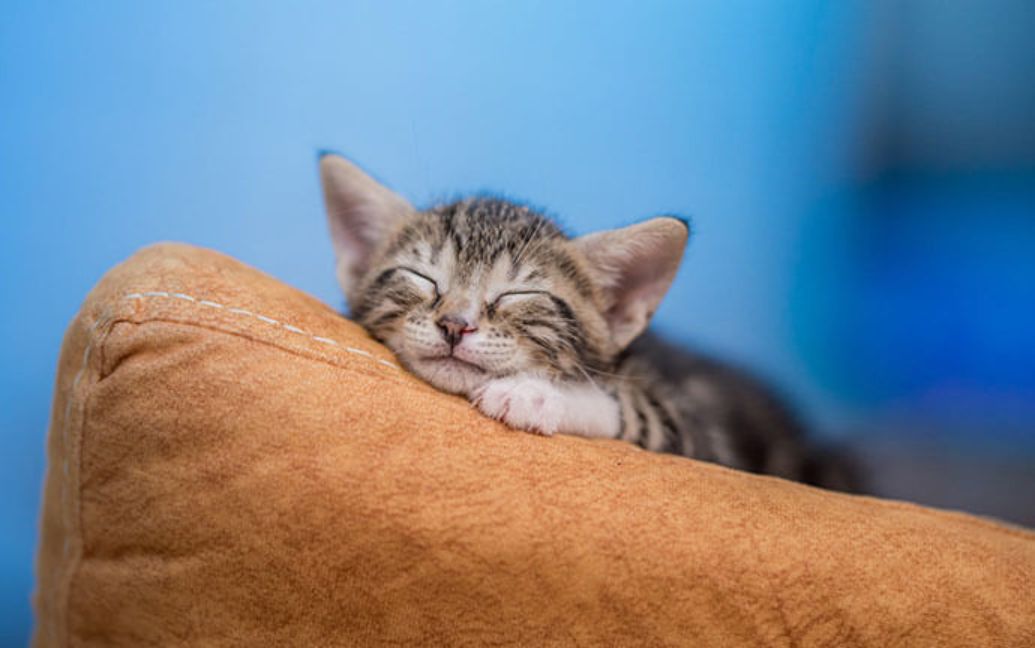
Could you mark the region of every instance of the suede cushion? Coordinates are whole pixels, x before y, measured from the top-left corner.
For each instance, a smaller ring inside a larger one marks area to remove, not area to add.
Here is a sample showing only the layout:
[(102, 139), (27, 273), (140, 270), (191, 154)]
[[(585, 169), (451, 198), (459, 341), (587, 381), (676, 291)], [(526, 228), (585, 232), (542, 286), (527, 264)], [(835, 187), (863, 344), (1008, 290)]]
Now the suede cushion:
[(512, 431), (481, 416), (464, 400), (439, 393), (399, 369), (389, 352), (324, 304), (224, 255), (179, 244), (147, 248), (108, 274), (92, 292), (68, 332), (61, 355), (50, 435), (38, 570), (36, 645), (300, 646), (370, 644), (945, 646), (1035, 645), (1035, 534), (973, 517), (894, 502), (837, 494), (677, 457), (651, 454), (620, 442), (537, 436)]

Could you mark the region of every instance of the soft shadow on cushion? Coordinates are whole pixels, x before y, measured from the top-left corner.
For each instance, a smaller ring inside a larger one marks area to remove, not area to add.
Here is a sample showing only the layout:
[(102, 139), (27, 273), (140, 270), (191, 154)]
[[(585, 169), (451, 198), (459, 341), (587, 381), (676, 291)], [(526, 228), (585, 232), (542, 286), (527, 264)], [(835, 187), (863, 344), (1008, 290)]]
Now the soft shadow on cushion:
[(110, 272), (92, 292), (65, 338), (56, 386), (39, 558), (35, 645), (482, 645), (495, 642), (525, 645), (1035, 645), (1035, 535), (977, 518), (887, 501), (841, 495), (671, 456), (649, 454), (623, 443), (519, 434), (483, 418), (463, 400), (436, 392), (397, 367), (390, 353), (322, 303), (218, 253), (171, 243), (146, 249)]

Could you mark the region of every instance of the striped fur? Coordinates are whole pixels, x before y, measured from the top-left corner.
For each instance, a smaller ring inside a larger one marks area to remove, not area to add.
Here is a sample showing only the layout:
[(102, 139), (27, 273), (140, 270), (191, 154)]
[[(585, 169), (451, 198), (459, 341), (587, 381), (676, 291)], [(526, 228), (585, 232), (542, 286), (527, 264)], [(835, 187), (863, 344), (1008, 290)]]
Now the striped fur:
[(417, 211), (343, 159), (332, 155), (321, 162), (325, 192), (339, 264), (339, 276), (351, 306), (351, 317), (392, 349), (409, 369), (442, 390), (466, 396), (485, 413), (518, 428), (548, 434), (556, 432), (622, 439), (652, 451), (676, 453), (741, 469), (843, 488), (850, 486), (846, 478), (805, 448), (797, 423), (777, 399), (745, 374), (668, 344), (643, 330), (676, 271), (688, 233), (683, 223), (666, 217), (613, 233), (570, 239), (548, 217), (526, 206), (491, 197), (474, 197)]

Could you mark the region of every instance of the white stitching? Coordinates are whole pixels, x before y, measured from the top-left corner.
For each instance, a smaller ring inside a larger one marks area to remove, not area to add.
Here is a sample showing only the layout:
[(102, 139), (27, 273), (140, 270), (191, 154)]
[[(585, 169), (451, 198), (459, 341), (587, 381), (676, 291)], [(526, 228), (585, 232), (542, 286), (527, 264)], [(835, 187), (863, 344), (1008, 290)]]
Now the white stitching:
[(368, 352), (361, 349), (345, 346), (345, 350), (351, 353), (359, 355), (370, 358), (373, 358), (374, 356)]
[[(390, 361), (378, 358), (373, 354), (365, 350), (344, 345), (335, 340), (325, 337), (312, 334), (298, 327), (277, 320), (273, 318), (244, 309), (235, 307), (229, 307), (219, 303), (205, 299), (201, 299), (181, 293), (173, 293), (162, 291), (152, 291), (140, 293), (129, 293), (123, 296), (122, 300), (141, 300), (149, 298), (172, 298), (213, 308), (224, 309), (228, 312), (258, 320), (263, 322), (309, 338), (317, 342), (338, 347), (353, 355), (358, 355), (373, 360), (385, 366), (400, 370), (398, 365)], [(94, 326), (94, 331), (101, 322), (101, 319)]]

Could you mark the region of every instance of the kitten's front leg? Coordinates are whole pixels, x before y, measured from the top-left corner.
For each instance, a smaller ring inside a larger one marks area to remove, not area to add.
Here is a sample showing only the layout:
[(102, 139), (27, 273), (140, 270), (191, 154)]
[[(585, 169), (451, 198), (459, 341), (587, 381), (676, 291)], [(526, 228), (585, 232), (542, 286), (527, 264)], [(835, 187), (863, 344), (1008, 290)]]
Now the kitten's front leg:
[(560, 384), (536, 377), (507, 377), (488, 382), (472, 394), (472, 402), (483, 413), (516, 428), (548, 435), (559, 433), (596, 437), (616, 438), (620, 432), (620, 409), (614, 398), (591, 384)]

